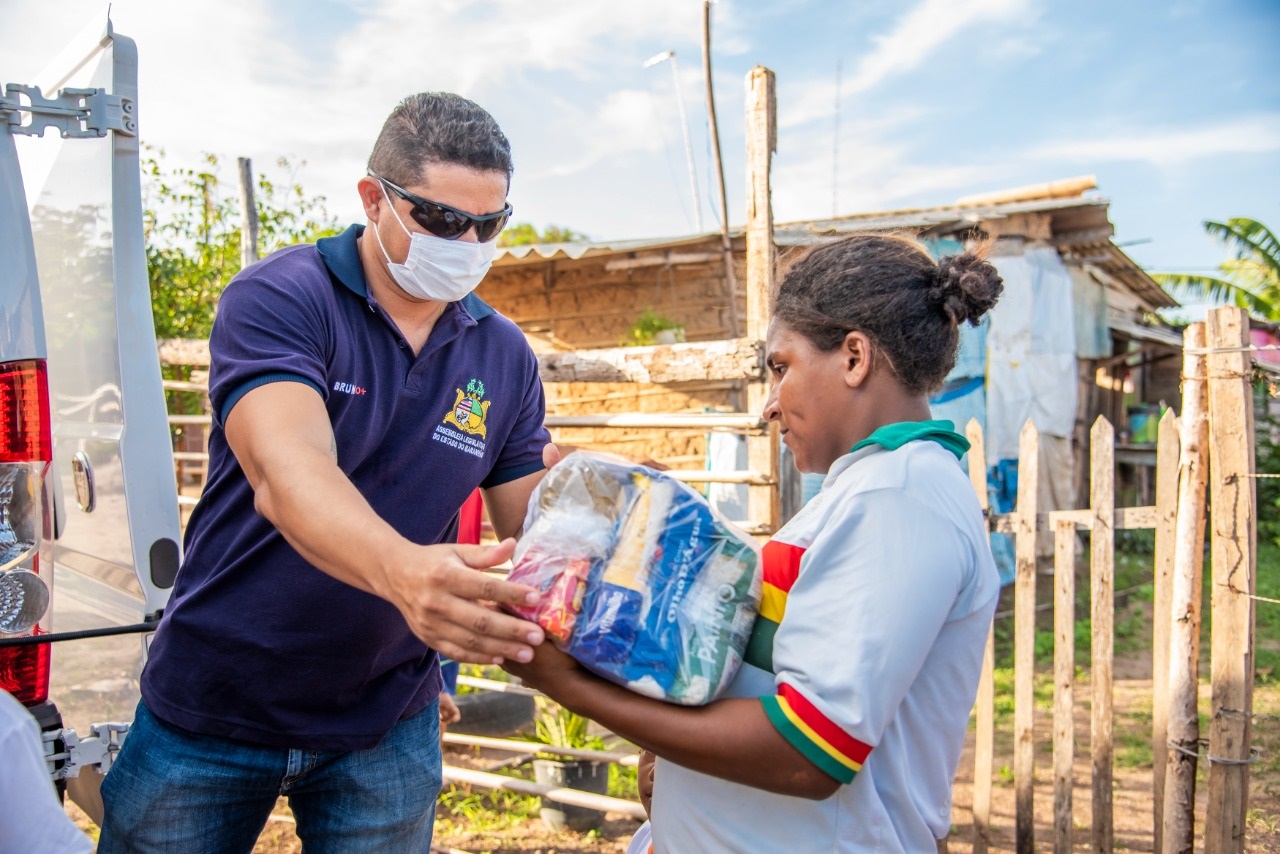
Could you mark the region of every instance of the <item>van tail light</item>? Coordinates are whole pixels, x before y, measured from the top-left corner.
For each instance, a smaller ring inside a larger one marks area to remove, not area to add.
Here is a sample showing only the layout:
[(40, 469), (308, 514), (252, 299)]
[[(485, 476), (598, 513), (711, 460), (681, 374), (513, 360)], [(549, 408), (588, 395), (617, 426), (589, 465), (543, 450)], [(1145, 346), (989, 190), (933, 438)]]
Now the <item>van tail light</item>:
[[(52, 488), (48, 482), (52, 457), (51, 424), (46, 365), (41, 359), (0, 363), (0, 638), (48, 633), (52, 578)], [(0, 686), (28, 706), (47, 701), (50, 666), (49, 644), (0, 647)]]

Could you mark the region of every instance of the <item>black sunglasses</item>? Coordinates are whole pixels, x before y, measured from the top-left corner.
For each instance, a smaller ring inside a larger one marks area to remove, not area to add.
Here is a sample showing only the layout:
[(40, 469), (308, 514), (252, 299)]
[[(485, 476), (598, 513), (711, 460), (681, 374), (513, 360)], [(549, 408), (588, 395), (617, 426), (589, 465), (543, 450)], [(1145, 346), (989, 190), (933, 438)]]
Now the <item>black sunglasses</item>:
[(376, 179), (401, 198), (413, 204), (409, 214), (414, 221), (432, 235), (449, 240), (456, 240), (474, 226), (478, 242), (487, 242), (495, 238), (508, 221), (513, 211), (509, 202), (502, 211), (477, 216), (418, 196), (369, 170), (368, 174)]

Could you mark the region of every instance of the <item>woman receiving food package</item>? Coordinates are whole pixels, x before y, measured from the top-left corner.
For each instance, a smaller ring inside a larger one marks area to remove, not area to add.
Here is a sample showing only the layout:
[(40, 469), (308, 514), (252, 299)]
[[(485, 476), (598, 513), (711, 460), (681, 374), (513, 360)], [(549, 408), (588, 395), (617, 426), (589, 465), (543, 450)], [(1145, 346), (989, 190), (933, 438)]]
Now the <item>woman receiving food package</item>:
[(577, 451), (552, 468), (534, 493), (509, 580), (541, 587), (545, 595), (538, 604), (512, 611), (541, 625), (558, 646), (596, 674), (646, 696), (683, 705), (701, 705), (714, 699), (737, 671), (755, 620), (761, 593), (759, 550), (754, 541), (718, 515), (696, 491), (666, 474), (604, 454)]

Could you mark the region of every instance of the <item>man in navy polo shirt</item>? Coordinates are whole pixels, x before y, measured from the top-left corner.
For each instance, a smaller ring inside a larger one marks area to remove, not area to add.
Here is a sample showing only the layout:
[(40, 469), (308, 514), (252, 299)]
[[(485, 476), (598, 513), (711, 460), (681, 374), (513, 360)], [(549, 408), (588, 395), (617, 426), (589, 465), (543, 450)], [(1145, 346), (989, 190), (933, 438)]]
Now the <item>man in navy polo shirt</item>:
[(103, 787), (106, 814), (99, 851), (250, 851), (279, 795), (288, 796), (307, 852), (428, 851), (441, 775), (437, 709), (441, 654), (463, 662), (527, 661), (544, 636), (536, 625), (499, 612), (488, 604), (536, 602), (536, 591), (480, 572), (510, 558), (513, 539), (494, 547), (454, 545), (460, 506), (478, 485), (500, 538), (518, 533), (548, 442), (537, 362), (519, 329), (472, 294), (494, 258), (494, 240), (511, 212), (506, 200), (512, 168), (508, 141), (488, 112), (455, 94), (429, 93), (409, 97), (390, 114), (357, 187), (369, 222), (335, 237), (285, 249), (242, 271), (223, 293), (212, 335), (210, 477), (186, 531), (184, 562), (144, 670), (136, 721)]

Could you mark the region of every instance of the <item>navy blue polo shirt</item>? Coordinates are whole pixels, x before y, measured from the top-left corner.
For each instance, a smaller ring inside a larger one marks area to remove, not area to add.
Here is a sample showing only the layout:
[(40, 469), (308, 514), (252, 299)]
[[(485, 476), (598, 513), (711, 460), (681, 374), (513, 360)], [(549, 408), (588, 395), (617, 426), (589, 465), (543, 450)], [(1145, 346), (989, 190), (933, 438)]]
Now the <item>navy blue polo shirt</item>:
[(225, 440), (223, 421), (244, 393), (267, 382), (302, 382), (323, 397), (335, 435), (339, 466), (381, 518), (414, 543), (433, 544), (455, 539), (459, 507), (477, 485), (494, 486), (542, 470), (541, 453), (549, 438), (537, 361), (519, 328), (473, 295), (446, 307), (417, 357), (368, 291), (355, 242), (364, 228), (355, 225), (341, 235), (280, 251), (241, 272), (223, 292), (211, 338), (210, 398), (215, 412), (207, 487), (185, 530), (184, 560), (142, 677), (142, 695), (160, 719), (190, 731), (268, 745), (313, 750), (351, 750), (372, 747), (399, 721), (425, 708), (441, 690), (438, 655), (411, 634), (396, 607), (313, 568), (254, 507), (252, 489)]

